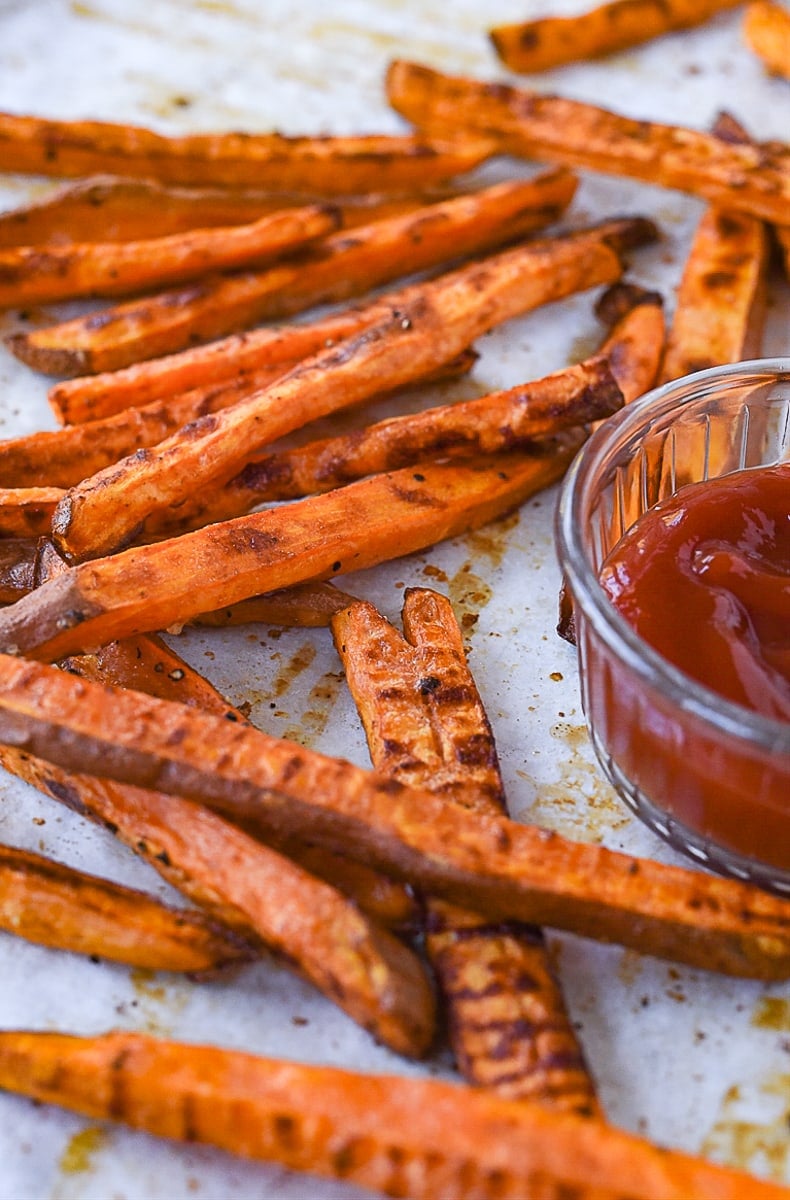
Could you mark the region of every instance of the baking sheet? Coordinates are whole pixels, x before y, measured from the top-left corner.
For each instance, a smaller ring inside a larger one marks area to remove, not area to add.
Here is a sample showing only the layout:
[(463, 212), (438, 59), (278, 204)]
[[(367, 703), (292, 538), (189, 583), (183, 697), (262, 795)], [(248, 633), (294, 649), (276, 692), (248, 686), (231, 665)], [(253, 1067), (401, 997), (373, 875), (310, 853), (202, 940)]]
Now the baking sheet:
[[(279, 129), (286, 133), (399, 131), (404, 126), (386, 105), (381, 82), (390, 57), (408, 57), (454, 72), (509, 79), (486, 41), (485, 25), (546, 13), (572, 13), (585, 4), (498, 0), (483, 7), (471, 0), (303, 0), (228, 0), (98, 0), (69, 4), (56, 0), (0, 1), (0, 109), (46, 115), (128, 120), (169, 132), (231, 128)], [(550, 937), (573, 1017), (612, 1122), (659, 1140), (790, 1183), (790, 988), (720, 978), (566, 936)], [(554, 634), (558, 577), (552, 542), (553, 491), (527, 503), (518, 516), (431, 550), (346, 580), (397, 622), (404, 586), (426, 583), (448, 593), (463, 624), (472, 664), (495, 730), (512, 814), (578, 838), (668, 861), (679, 861), (621, 805), (595, 765), (580, 710), (574, 652)], [(347, 1017), (289, 974), (266, 963), (247, 967), (232, 980), (203, 984), (100, 964), (39, 948), (0, 933), (0, 1026), (94, 1033), (117, 1027), (364, 1070), (452, 1075), (446, 1056), (413, 1065), (376, 1046)], [(360, 1191), (225, 1157), (209, 1149), (174, 1145), (0, 1095), (0, 1197), (7, 1200), (177, 1200), (199, 1198), (352, 1200)], [(768, 78), (740, 40), (738, 13), (601, 63), (568, 67), (535, 80), (538, 86), (649, 118), (704, 127), (726, 106), (761, 138), (786, 137), (790, 104), (788, 84)], [(184, 634), (177, 648), (266, 730), (367, 765), (365, 743), (328, 632), (257, 628)], [(526, 317), (480, 340), (481, 359), (470, 378), (411, 396), (406, 403), (470, 396), (553, 371), (589, 352), (601, 334), (588, 293)], [(0, 838), (171, 898), (167, 885), (104, 834), (11, 778), (0, 778)], [(630, 276), (663, 291), (669, 310), (701, 204), (675, 193), (588, 174), (569, 214), (578, 223), (612, 213), (642, 212), (660, 221), (663, 243), (639, 253)], [(46, 403), (47, 383), (0, 350), (0, 437), (56, 426)], [(764, 353), (790, 353), (787, 287), (773, 284)], [(53, 190), (52, 181), (0, 176), (0, 207), (13, 207)], [(77, 305), (0, 316), (0, 333), (43, 323), (78, 310)], [(524, 170), (509, 162), (499, 173)]]

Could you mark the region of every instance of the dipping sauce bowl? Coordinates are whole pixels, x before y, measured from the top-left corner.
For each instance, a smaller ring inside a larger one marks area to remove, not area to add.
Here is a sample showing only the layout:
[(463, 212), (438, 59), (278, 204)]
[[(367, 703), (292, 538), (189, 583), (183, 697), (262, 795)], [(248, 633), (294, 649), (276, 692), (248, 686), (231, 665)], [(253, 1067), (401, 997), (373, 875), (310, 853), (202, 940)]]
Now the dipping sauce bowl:
[[(684, 486), (790, 461), (790, 359), (752, 361), (703, 371), (655, 389), (599, 425), (570, 468), (561, 490), (556, 529), (559, 560), (572, 602), (584, 711), (593, 744), (603, 769), (629, 807), (670, 845), (713, 869), (790, 896), (790, 723), (730, 700), (649, 645), (611, 600), (601, 581), (609, 557), (629, 543), (620, 541), (643, 514), (658, 504), (682, 504)], [(673, 596), (671, 585), (655, 587), (655, 604), (672, 606)], [(683, 623), (695, 619), (678, 604), (677, 620)]]

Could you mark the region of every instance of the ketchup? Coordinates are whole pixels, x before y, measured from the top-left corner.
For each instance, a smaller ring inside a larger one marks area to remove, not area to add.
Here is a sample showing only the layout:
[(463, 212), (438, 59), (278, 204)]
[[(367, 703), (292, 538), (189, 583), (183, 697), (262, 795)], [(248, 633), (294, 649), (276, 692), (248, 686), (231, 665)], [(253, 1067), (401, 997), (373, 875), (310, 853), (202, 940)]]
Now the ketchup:
[(790, 462), (773, 466), (742, 470), (704, 482), (692, 484), (645, 512), (615, 547), (601, 569), (601, 583), (614, 604), (645, 642), (676, 667), (718, 694), (767, 717), (790, 723)]

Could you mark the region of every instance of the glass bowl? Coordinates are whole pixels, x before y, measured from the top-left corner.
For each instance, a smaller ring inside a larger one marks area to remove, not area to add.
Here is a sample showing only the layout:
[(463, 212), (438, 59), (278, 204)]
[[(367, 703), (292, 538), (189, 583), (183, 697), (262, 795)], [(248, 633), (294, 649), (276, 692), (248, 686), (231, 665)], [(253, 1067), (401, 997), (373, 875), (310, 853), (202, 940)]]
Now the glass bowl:
[(603, 560), (631, 525), (647, 509), (687, 484), (747, 468), (769, 465), (790, 459), (790, 359), (752, 361), (706, 370), (655, 389), (602, 423), (578, 454), (563, 483), (557, 515), (557, 549), (573, 608), (583, 707), (592, 741), (603, 769), (629, 807), (674, 848), (716, 870), (790, 896), (790, 724), (762, 716), (717, 695), (669, 663), (640, 638), (612, 604), (598, 580)]

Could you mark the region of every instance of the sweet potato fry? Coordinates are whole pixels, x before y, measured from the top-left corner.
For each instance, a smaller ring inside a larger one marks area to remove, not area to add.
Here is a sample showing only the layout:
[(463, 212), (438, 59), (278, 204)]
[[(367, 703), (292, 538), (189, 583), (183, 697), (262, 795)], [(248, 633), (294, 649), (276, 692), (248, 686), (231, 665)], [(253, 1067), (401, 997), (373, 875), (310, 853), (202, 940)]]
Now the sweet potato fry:
[(174, 354), (141, 362), (119, 370), (80, 377), (55, 384), (48, 392), (49, 403), (62, 424), (76, 424), (111, 416), (131, 407), (142, 407), (156, 400), (201, 389), (207, 390), (250, 378), (268, 368), (290, 369), (296, 362), (361, 331), (384, 316), (388, 308), (383, 301), (348, 308), (327, 318), (309, 323), (267, 327), (228, 337)]
[(44, 373), (68, 376), (114, 370), (222, 336), (267, 320), (278, 319), (323, 303), (346, 299), (392, 279), (506, 244), (555, 220), (570, 202), (576, 186), (574, 177), (565, 171), (547, 173), (531, 181), (505, 183), (326, 237), (291, 261), (260, 270), (197, 282), (44, 329), (10, 336), (6, 344), (19, 358)]
[(770, 74), (777, 75), (790, 79), (790, 14), (782, 5), (771, 0), (753, 0), (747, 5), (742, 28), (743, 36), (746, 43), (762, 61)]
[(536, 440), (611, 414), (622, 404), (622, 395), (605, 358), (600, 356), (540, 380), (481, 397), (381, 421), (348, 434), (309, 443), (294, 449), (277, 451), (251, 463), (216, 494), (200, 497), (201, 519), (222, 519), (247, 510), (262, 502), (287, 499), (325, 491), (373, 473), (395, 469), (432, 457), (463, 459), (528, 445)]
[[(598, 352), (605, 355), (622, 392), (625, 403), (630, 403), (651, 389), (655, 385), (665, 346), (666, 330), (662, 297), (658, 293), (649, 291), (631, 283), (619, 282), (607, 289), (595, 304), (596, 315), (610, 329)], [(559, 593), (557, 634), (574, 645), (576, 637), (572, 596), (563, 580)]]
[[(730, 112), (723, 111), (718, 114), (713, 126), (713, 131), (717, 137), (734, 144), (759, 145), (740, 122)], [(785, 224), (775, 224), (773, 228), (784, 263), (786, 277), (790, 280), (790, 223), (785, 219)], [(788, 146), (782, 145), (777, 147), (775, 143), (767, 144), (781, 152), (788, 153)]]
[(341, 851), (425, 891), (472, 908), (494, 920), (516, 919), (555, 927), (702, 968), (769, 980), (790, 977), (790, 902), (745, 883), (639, 859), (595, 845), (570, 842), (554, 832), (521, 825), (502, 817), (462, 810), (437, 797), (240, 724), (176, 704), (82, 680), (56, 668), (0, 654), (0, 742), (60, 766), (185, 797), (280, 836), (294, 836)]
[[(345, 896), (292, 861), (195, 802), (62, 769), (41, 759), (2, 745), (0, 752), (2, 766), (76, 811), (104, 825), (178, 889), (205, 910), (218, 929), (228, 928), (243, 946), (266, 949), (293, 968), (379, 1040), (411, 1058), (424, 1053), (433, 1037), (433, 998), (419, 961), (398, 938), (366, 917)], [(117, 940), (142, 934), (133, 914), (138, 907), (135, 892), (119, 922)], [(153, 944), (143, 965), (151, 966), (158, 947)], [(182, 969), (206, 969), (199, 961)], [(61, 908), (50, 910), (59, 925)], [(86, 952), (110, 954), (93, 947)]]
[[(179, 796), (169, 796), (71, 772), (5, 746), (0, 746), (0, 765), (76, 811), (104, 825), (179, 890), (248, 943), (262, 944), (286, 961), (375, 1036), (398, 1051), (411, 1056), (422, 1055), (434, 1035), (434, 1002), (418, 958), (376, 922), (383, 917), (402, 927), (414, 921), (414, 902), (402, 886), (331, 851), (282, 838), (279, 845), (289, 856), (265, 846), (209, 810)], [(219, 692), (157, 637), (110, 643), (95, 654), (63, 661), (71, 676), (138, 691), (241, 724), (246, 721)], [(42, 567), (52, 579), (66, 567), (52, 555)], [(366, 903), (375, 920), (357, 909)]]
[(629, 403), (651, 389), (655, 384), (665, 345), (666, 334), (663, 301), (659, 294), (629, 283), (622, 282), (613, 285), (605, 291), (596, 303), (595, 309), (597, 317), (611, 330), (597, 353), (606, 359), (621, 391), (625, 403)]
[(541, 240), (448, 274), (428, 285), (417, 285), (404, 291), (385, 319), (303, 363), (278, 382), (218, 414), (207, 417), (159, 444), (151, 455), (135, 455), (82, 482), (68, 493), (53, 519), (54, 536), (62, 552), (72, 561), (116, 550), (138, 534), (151, 514), (165, 512), (200, 494), (200, 487), (227, 482), (269, 443), (315, 419), (417, 379), (454, 358), (479, 335), (514, 315), (583, 287), (618, 278), (623, 268), (616, 250), (621, 236), (652, 237), (653, 227), (638, 220), (622, 220), (562, 238)]
[(429, 464), (363, 480), (331, 493), (223, 523), (75, 567), (0, 612), (0, 647), (54, 660), (128, 635), (185, 624), (198, 615), (271, 590), (334, 577), (416, 551), (480, 525), (513, 508), (562, 476), (578, 443), (571, 442), (552, 456), (504, 455), (470, 464)]
[(354, 597), (330, 583), (316, 583), (297, 586), (250, 598), (214, 611), (200, 614), (192, 620), (194, 624), (203, 626), (226, 627), (261, 622), (276, 626), (319, 627), (328, 626), (334, 614), (354, 601)]
[(34, 584), (34, 566), (36, 547), (36, 539), (16, 538), (0, 538), (0, 604), (10, 604), (31, 590)]
[(0, 248), (0, 309), (79, 298), (127, 296), (155, 288), (180, 284), (212, 273), (268, 263), (286, 256), (338, 228), (342, 222), (338, 211), (325, 204), (274, 212), (248, 224), (195, 229), (160, 237), (128, 242), (94, 242)]
[(562, 1197), (595, 1200), (782, 1200), (787, 1191), (780, 1185), (676, 1151), (663, 1148), (597, 1120), (553, 1112), (542, 1105), (508, 1101), (484, 1091), (429, 1079), (361, 1074), (338, 1068), (292, 1063), (214, 1047), (170, 1042), (139, 1033), (116, 1032), (97, 1037), (9, 1030), (0, 1033), (0, 1087), (45, 1103), (56, 1104), (94, 1119), (119, 1121), (156, 1135), (212, 1145), (229, 1152), (417, 1200), (558, 1200)]
[[(493, 734), (466, 659), (461, 634), (448, 600), (433, 591), (411, 588), (404, 594), (403, 637), (369, 603), (358, 601), (336, 615), (331, 626), (349, 685), (363, 722), (374, 767), (384, 775), (485, 812), (504, 813), (505, 799)], [(426, 949), (444, 999), (451, 1042), (460, 1071), (470, 1083), (493, 1089), (512, 1099), (528, 1097), (589, 1114), (597, 1110), (595, 1091), (566, 1012), (560, 988), (551, 969), (541, 929), (530, 925), (488, 923), (473, 912), (429, 898), (426, 905)]]
[(252, 959), (256, 949), (241, 936), (235, 936), (196, 910), (173, 909), (145, 893), (79, 871), (40, 855), (7, 846), (0, 846), (0, 928), (42, 945), (157, 971), (201, 972)]
[(478, 136), (439, 142), (421, 137), (389, 135), (293, 137), (278, 134), (212, 133), (167, 137), (141, 127), (98, 121), (69, 121), (5, 113), (0, 115), (0, 160), (3, 170), (68, 178), (104, 173), (125, 177), (151, 179), (182, 185), (206, 185), (224, 188), (248, 187), (288, 192), (315, 192), (322, 195), (360, 194), (431, 185), (470, 170), (492, 155), (492, 143)]
[(21, 538), (43, 536), (48, 536), (51, 531), (51, 521), (57, 504), (64, 496), (63, 489), (51, 487), (33, 488), (0, 488), (0, 537)]
[[(0, 214), (0, 247), (69, 242), (127, 242), (170, 235), (197, 228), (207, 228), (253, 222), (274, 211), (323, 202), (320, 196), (219, 188), (187, 188), (165, 185), (151, 180), (98, 176), (62, 186), (47, 198)], [(342, 226), (347, 229), (456, 195), (446, 184), (433, 187), (394, 194), (370, 194), (339, 197), (333, 205), (340, 213)]]
[(432, 131), (485, 130), (502, 152), (625, 176), (692, 193), (711, 202), (770, 221), (786, 222), (790, 199), (790, 159), (775, 146), (755, 147), (729, 144), (709, 133), (634, 119), (575, 100), (538, 93), (505, 84), (452, 76), (400, 59), (391, 64), (387, 78), (388, 98), (395, 109), (417, 126)]
[[(195, 389), (177, 396), (155, 400), (141, 407), (132, 407), (109, 416), (53, 431), (43, 431), (0, 442), (0, 482), (17, 487), (71, 487), (129, 455), (154, 446), (184, 426), (236, 403), (274, 382), (297, 363), (258, 369), (251, 375), (240, 374), (237, 379), (225, 383)], [(456, 376), (474, 366), (477, 355), (470, 350), (429, 373), (423, 382)]]
[(678, 290), (675, 310), (659, 380), (666, 382), (698, 370), (759, 356), (765, 304), (765, 289), (768, 258), (768, 236), (764, 222), (744, 214), (708, 208), (699, 222)]
[(783, 257), (786, 278), (790, 281), (790, 224), (783, 226), (774, 226)]
[(573, 62), (603, 57), (674, 31), (701, 24), (717, 12), (737, 6), (743, 0), (611, 0), (591, 10), (572, 17), (548, 17), (497, 26), (490, 30), (490, 37), (497, 54), (512, 71), (524, 73), (538, 72)]
[[(154, 446), (187, 424), (234, 403), (254, 386), (247, 377), (242, 376), (236, 382), (153, 401), (139, 408), (130, 408), (110, 416), (55, 430), (45, 430), (0, 442), (0, 486), (19, 489), (46, 488), (69, 488), (127, 456)], [(275, 381), (287, 368), (273, 367), (257, 375), (258, 386)]]
[[(247, 720), (211, 684), (158, 637), (141, 636), (110, 643), (92, 655), (83, 655), (63, 660), (66, 668), (83, 678), (140, 691), (161, 699), (171, 700), (242, 723)], [(405, 927), (415, 925), (417, 920), (416, 904), (405, 888), (368, 867), (338, 854), (292, 840), (278, 844), (278, 848), (301, 866), (349, 896), (369, 916), (389, 926)], [(91, 797), (91, 808), (100, 819), (118, 826), (124, 823), (112, 815), (113, 797), (105, 798), (101, 788), (97, 789), (84, 782), (79, 792), (84, 805), (86, 795)], [(174, 869), (180, 875), (184, 870), (184, 856), (177, 843), (168, 850), (165, 875), (172, 882)], [(158, 870), (160, 861), (142, 846), (133, 821), (125, 839), (131, 848), (147, 857)], [(185, 809), (176, 822), (180, 836), (189, 840), (189, 811)], [(155, 817), (157, 810), (149, 802), (138, 798), (130, 810), (133, 816), (135, 807)], [(221, 854), (223, 830), (215, 831), (212, 840), (215, 853)], [(124, 797), (116, 798), (120, 813), (124, 812)], [(332, 956), (325, 948), (324, 957), (330, 962)], [(197, 899), (193, 886), (188, 895)], [(229, 852), (228, 862), (235, 861), (235, 856)], [(38, 779), (37, 785), (50, 792)]]

